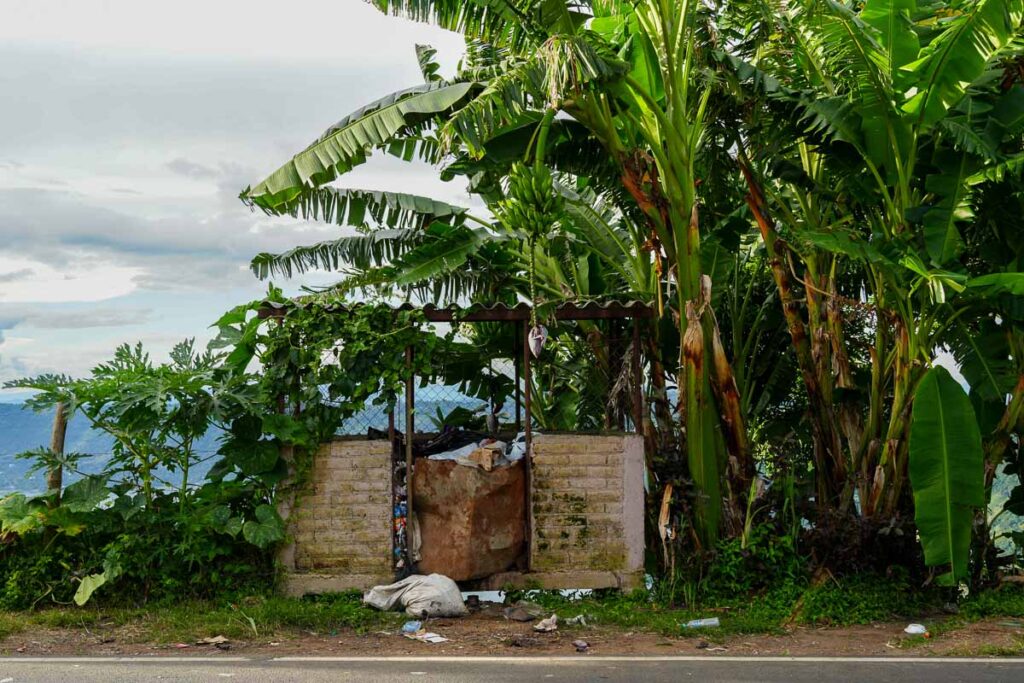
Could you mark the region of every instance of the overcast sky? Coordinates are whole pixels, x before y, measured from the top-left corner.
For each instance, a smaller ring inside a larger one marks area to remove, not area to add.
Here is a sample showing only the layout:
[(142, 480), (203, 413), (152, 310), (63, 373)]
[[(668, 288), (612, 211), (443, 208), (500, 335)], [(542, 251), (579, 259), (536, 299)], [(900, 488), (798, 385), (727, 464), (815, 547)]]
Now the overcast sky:
[[(415, 43), (433, 44), (446, 68), (453, 68), (463, 48), (460, 37), (431, 27), (384, 16), (359, 0), (290, 0), (286, 3), (257, 0), (177, 0), (171, 4), (129, 0), (0, 0), (0, 381), (43, 372), (85, 373), (122, 342), (144, 341), (158, 356), (183, 337), (209, 338), (208, 326), (224, 311), (266, 291), (246, 268), (251, 257), (261, 251), (277, 251), (337, 235), (339, 229), (254, 215), (236, 199), (240, 190), (265, 176), (350, 111), (389, 92), (421, 82), (414, 51)], [(468, 200), (460, 183), (441, 183), (430, 168), (377, 158), (344, 179), (343, 185), (425, 194), (461, 204)], [(318, 276), (280, 283), (293, 288)]]

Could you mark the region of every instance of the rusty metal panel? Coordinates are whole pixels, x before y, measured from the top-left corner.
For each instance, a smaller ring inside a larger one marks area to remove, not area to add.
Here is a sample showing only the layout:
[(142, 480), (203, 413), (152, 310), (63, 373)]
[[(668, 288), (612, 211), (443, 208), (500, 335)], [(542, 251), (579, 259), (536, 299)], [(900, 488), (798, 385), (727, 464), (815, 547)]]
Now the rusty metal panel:
[(422, 458), (416, 461), (413, 479), (414, 505), (421, 541), (418, 573), (440, 573), (458, 581), (481, 578), (507, 570), (518, 563), (526, 550), (526, 532), (525, 479), (522, 461), (489, 472), (450, 461), (434, 461)]

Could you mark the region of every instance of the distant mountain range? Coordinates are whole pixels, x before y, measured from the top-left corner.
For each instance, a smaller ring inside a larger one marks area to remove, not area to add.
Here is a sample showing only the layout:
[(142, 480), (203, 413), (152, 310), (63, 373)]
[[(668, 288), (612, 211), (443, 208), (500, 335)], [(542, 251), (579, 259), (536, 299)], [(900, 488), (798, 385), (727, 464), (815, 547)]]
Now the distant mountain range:
[[(53, 412), (37, 413), (18, 403), (0, 403), (0, 495), (14, 491), (38, 492), (44, 488), (44, 478), (42, 474), (29, 475), (32, 462), (14, 458), (16, 454), (41, 447), (49, 446), (53, 421)], [(98, 455), (82, 462), (82, 469), (88, 472), (100, 470), (110, 451), (111, 441), (107, 436), (90, 429), (86, 420), (77, 416), (68, 423), (65, 451)]]

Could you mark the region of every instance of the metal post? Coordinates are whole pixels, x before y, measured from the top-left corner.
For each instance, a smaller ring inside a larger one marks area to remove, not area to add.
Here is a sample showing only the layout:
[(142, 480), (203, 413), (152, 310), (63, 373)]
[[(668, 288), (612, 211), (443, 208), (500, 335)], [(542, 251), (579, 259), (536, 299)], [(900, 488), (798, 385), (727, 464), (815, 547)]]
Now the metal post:
[(634, 385), (634, 427), (637, 434), (644, 435), (644, 420), (642, 361), (640, 345), (640, 321), (634, 317), (633, 322), (632, 338), (633, 352), (632, 358)]
[(531, 402), (532, 385), (531, 374), (531, 354), (529, 344), (529, 320), (523, 322), (523, 342), (522, 347), (523, 369), (523, 399), (525, 412), (524, 435), (525, 452), (524, 457), (524, 465), (526, 516), (525, 522), (526, 554), (526, 568), (528, 572), (532, 564), (532, 531), (533, 527), (532, 490), (532, 425)]
[(411, 572), (413, 567), (412, 542), (412, 522), (414, 509), (413, 500), (414, 493), (413, 480), (413, 445), (414, 423), (414, 378), (412, 373), (413, 361), (413, 350), (410, 345), (406, 350), (406, 367), (408, 375), (406, 380), (405, 413), (406, 420), (405, 447), (406, 473), (406, 569)]

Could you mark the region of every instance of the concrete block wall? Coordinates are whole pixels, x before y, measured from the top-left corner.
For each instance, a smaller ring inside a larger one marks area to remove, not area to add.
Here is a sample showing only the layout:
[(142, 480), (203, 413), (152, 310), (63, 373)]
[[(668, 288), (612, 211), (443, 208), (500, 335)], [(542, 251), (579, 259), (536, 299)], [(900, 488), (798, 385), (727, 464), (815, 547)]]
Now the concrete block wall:
[[(530, 572), (500, 572), (479, 587), (499, 589), (512, 585), (550, 588), (633, 588), (641, 583), (644, 557), (643, 488), (644, 457), (642, 436), (632, 435), (545, 434), (534, 437), (530, 514)], [(288, 526), (288, 541), (279, 554), (282, 589), (289, 596), (364, 588), (393, 582), (391, 471), (391, 445), (387, 440), (339, 439), (321, 447), (300, 490), (278, 507)]]
[(625, 588), (638, 583), (643, 567), (643, 478), (644, 458), (642, 437), (635, 435), (544, 434), (535, 437), (533, 444), (531, 571), (545, 574), (542, 584), (560, 588), (562, 583), (576, 587), (620, 586)]
[(386, 440), (339, 439), (322, 446), (314, 459), (311, 472), (302, 479), (307, 483), (279, 510), (288, 523), (288, 543), (279, 554), (284, 592), (292, 595), (362, 588), (393, 581), (392, 547), (391, 443)]

